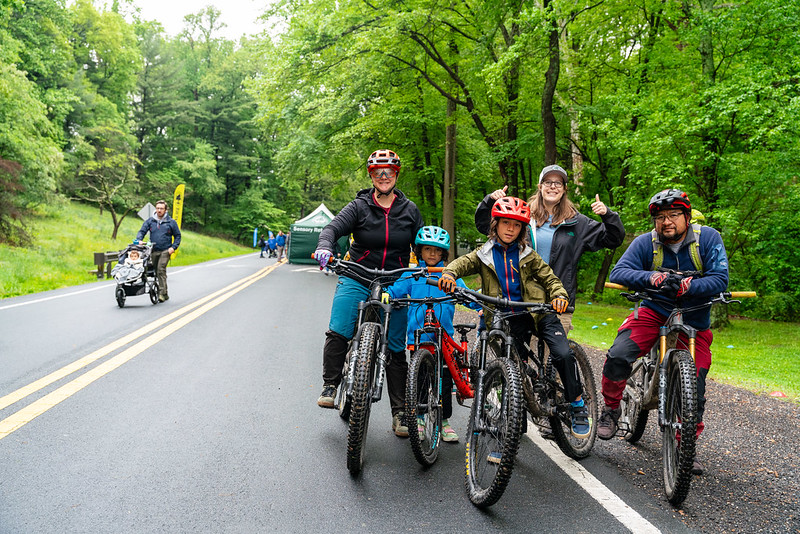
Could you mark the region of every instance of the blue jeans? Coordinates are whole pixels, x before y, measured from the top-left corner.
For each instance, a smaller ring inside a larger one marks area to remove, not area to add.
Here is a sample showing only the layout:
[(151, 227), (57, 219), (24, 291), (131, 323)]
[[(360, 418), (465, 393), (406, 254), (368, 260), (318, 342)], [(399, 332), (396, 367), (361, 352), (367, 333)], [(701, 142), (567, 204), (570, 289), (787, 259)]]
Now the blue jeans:
[[(349, 340), (354, 336), (358, 314), (358, 304), (369, 297), (369, 289), (353, 279), (345, 277), (340, 277), (334, 295), (329, 325), (329, 329)], [(394, 310), (390, 318), (387, 335), (389, 351), (398, 352), (405, 350), (405, 336), (407, 324), (407, 313), (404, 309)]]

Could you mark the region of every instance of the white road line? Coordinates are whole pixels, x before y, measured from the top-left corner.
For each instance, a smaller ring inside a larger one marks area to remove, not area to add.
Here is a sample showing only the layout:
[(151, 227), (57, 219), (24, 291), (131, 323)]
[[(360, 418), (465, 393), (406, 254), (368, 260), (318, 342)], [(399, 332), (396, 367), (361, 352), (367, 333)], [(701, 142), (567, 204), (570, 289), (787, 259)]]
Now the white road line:
[[(0, 310), (8, 309), (52, 300), (62, 298), (73, 296), (89, 292), (107, 288), (112, 284), (100, 282), (100, 285), (85, 289), (53, 296), (45, 297), (33, 300), (4, 306), (0, 306)], [(178, 270), (169, 273), (169, 276), (174, 276), (182, 273), (206, 265), (204, 264), (199, 264), (197, 265), (191, 266)], [(241, 258), (239, 256), (235, 256), (230, 258), (214, 262), (215, 265)], [(111, 282), (110, 280), (105, 282)]]
[(534, 427), (525, 434), (561, 469), (614, 517), (632, 532), (639, 534), (657, 534), (661, 532), (658, 528), (648, 521), (627, 504), (575, 460), (564, 455), (553, 441), (545, 440), (534, 425), (529, 423), (529, 428)]

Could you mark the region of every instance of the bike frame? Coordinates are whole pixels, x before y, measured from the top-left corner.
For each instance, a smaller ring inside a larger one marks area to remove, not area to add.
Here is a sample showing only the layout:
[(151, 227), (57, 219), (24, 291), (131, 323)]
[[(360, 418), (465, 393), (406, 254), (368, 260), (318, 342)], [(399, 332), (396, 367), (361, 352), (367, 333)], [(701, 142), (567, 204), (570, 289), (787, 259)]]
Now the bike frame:
[[(468, 342), (465, 331), (462, 335), (460, 343), (455, 341), (442, 327), (433, 309), (433, 303), (427, 303), (423, 328), (416, 331), (412, 351), (418, 348), (425, 348), (437, 357), (439, 369), (439, 374), (441, 378), (442, 360), (447, 367), (456, 386), (460, 398), (473, 398), (475, 393), (469, 383), (467, 374), (469, 367), (460, 365), (455, 355), (458, 354), (462, 359), (466, 356), (468, 349)], [(419, 342), (424, 333), (435, 335), (435, 341)], [(441, 395), (441, 382), (440, 384), (440, 397)]]

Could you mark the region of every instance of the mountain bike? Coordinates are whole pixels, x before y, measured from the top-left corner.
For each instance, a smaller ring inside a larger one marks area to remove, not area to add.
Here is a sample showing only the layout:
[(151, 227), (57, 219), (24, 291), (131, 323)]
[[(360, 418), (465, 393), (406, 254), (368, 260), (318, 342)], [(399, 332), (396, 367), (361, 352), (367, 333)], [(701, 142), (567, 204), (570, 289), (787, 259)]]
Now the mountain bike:
[[(684, 314), (710, 307), (714, 303), (739, 303), (732, 298), (755, 297), (755, 292), (725, 292), (703, 304), (682, 308), (680, 299), (676, 301), (675, 306), (659, 332), (659, 338), (648, 353), (634, 362), (631, 374), (627, 381), (620, 405), (621, 412), (618, 423), (618, 433), (631, 443), (635, 443), (642, 437), (651, 410), (657, 410), (659, 427), (662, 433), (663, 484), (668, 501), (675, 506), (684, 501), (690, 489), (695, 452), (698, 401), (697, 392), (697, 376), (695, 364), (695, 343), (697, 330), (683, 321)], [(653, 301), (655, 296), (660, 294), (658, 290), (647, 289), (628, 293), (621, 294), (635, 304), (633, 316), (638, 318), (638, 310), (642, 301)], [(627, 291), (625, 286), (607, 282), (605, 287)]]
[[(535, 417), (548, 417), (557, 441), (564, 452), (574, 457), (585, 457), (593, 446), (596, 434), (593, 422), (591, 436), (575, 442), (570, 434), (571, 420), (570, 399), (565, 397), (563, 386), (550, 359), (544, 359), (542, 345), (538, 353), (529, 352), (530, 360), (519, 355), (507, 321), (522, 310), (535, 314), (554, 313), (552, 305), (539, 302), (516, 302), (501, 298), (489, 297), (472, 290), (457, 288), (453, 294), (459, 301), (476, 303), (492, 308), (492, 321), (488, 328), (480, 333), (478, 340), (478, 351), (471, 360), (477, 371), (476, 389), (470, 416), (466, 454), (466, 487), (470, 500), (479, 507), (487, 507), (497, 502), (504, 492), (512, 473), (520, 438), (527, 424), (526, 409)], [(592, 422), (597, 419), (597, 396), (590, 364), (583, 350), (577, 345), (578, 350), (573, 349), (583, 387), (582, 395)]]
[(368, 299), (359, 303), (355, 334), (350, 343), (343, 370), (343, 377), (335, 402), (341, 416), (349, 421), (347, 444), (347, 467), (351, 474), (358, 474), (362, 469), (371, 405), (381, 399), (386, 369), (390, 359), (387, 335), (391, 312), (400, 305), (391, 301), (382, 301), (383, 288), (392, 283), (403, 273), (410, 272), (420, 275), (424, 273), (424, 268), (404, 268), (388, 271), (366, 268), (357, 263), (343, 260), (331, 259), (328, 265), (333, 272), (340, 275), (344, 274), (355, 279), (362, 280), (370, 286)]
[(436, 304), (455, 300), (452, 296), (418, 298), (416, 299), (397, 299), (406, 304), (425, 305), (425, 316), (423, 327), (415, 331), (412, 355), (408, 371), (406, 395), (406, 424), (409, 429), (409, 439), (412, 450), (417, 461), (424, 466), (429, 466), (436, 462), (441, 441), (441, 432), (443, 412), (442, 395), (452, 395), (451, 391), (442, 391), (442, 373), (446, 365), (457, 391), (456, 398), (458, 403), (464, 406), (464, 400), (474, 398), (474, 391), (470, 384), (470, 377), (477, 369), (471, 369), (467, 360), (468, 348), (467, 333), (475, 328), (476, 324), (453, 324), (454, 330), (460, 334), (460, 341), (456, 342), (442, 327), (436, 314)]

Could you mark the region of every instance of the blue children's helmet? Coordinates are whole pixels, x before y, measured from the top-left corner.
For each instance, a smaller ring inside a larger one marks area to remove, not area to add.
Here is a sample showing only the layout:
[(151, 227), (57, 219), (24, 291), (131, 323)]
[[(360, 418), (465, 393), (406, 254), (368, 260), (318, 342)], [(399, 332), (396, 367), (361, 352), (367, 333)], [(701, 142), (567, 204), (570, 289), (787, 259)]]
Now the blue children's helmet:
[(450, 246), (450, 238), (448, 232), (441, 227), (433, 226), (425, 226), (419, 230), (416, 236), (415, 244), (422, 246), (427, 245), (433, 246), (449, 250)]

